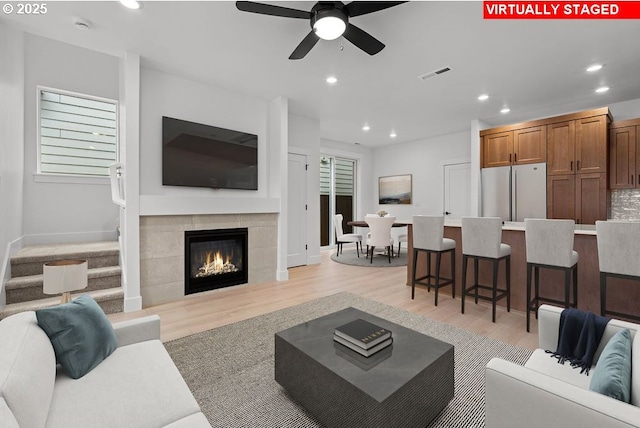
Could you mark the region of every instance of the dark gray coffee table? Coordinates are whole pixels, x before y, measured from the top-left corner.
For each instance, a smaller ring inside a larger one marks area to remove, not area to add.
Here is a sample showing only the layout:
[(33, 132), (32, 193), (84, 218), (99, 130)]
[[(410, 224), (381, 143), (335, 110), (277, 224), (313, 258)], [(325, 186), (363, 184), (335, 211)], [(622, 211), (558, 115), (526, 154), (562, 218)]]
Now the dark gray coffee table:
[[(437, 416), (454, 396), (454, 346), (353, 308), (348, 308), (293, 327), (275, 334), (275, 379), (288, 393), (297, 402), (327, 427), (424, 427)], [(333, 342), (333, 333), (335, 328), (357, 318), (361, 318), (391, 330), (394, 340), (393, 345), (368, 358), (362, 357)]]

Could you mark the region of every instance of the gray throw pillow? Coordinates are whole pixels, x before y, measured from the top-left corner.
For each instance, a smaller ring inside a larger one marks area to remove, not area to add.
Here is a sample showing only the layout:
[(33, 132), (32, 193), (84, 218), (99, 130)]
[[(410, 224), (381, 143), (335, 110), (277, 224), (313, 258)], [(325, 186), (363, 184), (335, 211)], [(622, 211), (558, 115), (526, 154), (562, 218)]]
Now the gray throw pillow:
[(83, 295), (68, 303), (36, 311), (37, 322), (47, 335), (52, 343), (57, 360), (67, 374), (74, 379), (78, 379), (92, 370), (114, 351), (117, 346), (116, 336), (112, 326), (105, 314), (98, 304), (89, 295)]
[(631, 369), (631, 360), (632, 340), (630, 332), (627, 328), (616, 333), (609, 341), (604, 348), (593, 372), (589, 389), (611, 397), (627, 403), (630, 401)]

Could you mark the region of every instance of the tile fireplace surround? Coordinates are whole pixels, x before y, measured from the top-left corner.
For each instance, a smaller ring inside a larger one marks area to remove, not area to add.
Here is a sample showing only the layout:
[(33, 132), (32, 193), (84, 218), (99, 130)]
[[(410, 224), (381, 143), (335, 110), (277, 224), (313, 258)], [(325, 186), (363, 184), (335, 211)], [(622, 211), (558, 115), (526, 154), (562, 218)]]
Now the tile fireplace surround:
[(176, 300), (184, 297), (184, 231), (189, 230), (199, 230), (222, 229), (244, 227), (248, 228), (248, 283), (252, 284), (276, 280), (277, 258), (277, 213), (260, 214), (181, 215), (169, 216), (143, 216), (140, 220), (140, 261), (141, 291), (143, 307), (151, 306)]

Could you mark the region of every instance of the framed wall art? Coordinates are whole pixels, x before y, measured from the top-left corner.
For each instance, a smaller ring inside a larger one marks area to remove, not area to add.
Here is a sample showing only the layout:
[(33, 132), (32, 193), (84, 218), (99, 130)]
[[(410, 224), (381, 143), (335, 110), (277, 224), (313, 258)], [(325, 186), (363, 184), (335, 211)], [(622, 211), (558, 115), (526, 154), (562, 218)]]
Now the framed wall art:
[(400, 175), (379, 177), (379, 204), (412, 204), (412, 176), (410, 173), (405, 175)]

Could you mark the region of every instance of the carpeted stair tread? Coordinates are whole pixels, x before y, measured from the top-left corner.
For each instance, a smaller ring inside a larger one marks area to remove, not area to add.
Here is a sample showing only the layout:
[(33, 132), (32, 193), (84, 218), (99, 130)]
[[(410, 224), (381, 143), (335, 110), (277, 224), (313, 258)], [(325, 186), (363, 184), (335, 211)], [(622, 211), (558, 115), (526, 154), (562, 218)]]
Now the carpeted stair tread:
[(11, 258), (12, 263), (24, 263), (45, 260), (57, 260), (79, 258), (106, 256), (119, 254), (119, 245), (117, 241), (100, 241), (98, 242), (90, 242), (63, 244), (39, 245), (28, 246), (20, 250), (16, 255)]
[[(123, 308), (124, 290), (121, 287), (117, 288), (112, 288), (101, 290), (97, 290), (86, 292), (81, 292), (72, 293), (72, 296), (87, 294), (91, 296), (103, 309), (107, 314), (111, 313), (122, 312)], [(60, 303), (60, 296), (55, 296), (49, 298), (26, 302), (7, 304), (4, 308), (0, 309), (0, 320), (9, 316), (20, 312), (31, 311), (57, 305)]]
[(20, 250), (16, 255), (11, 258), (11, 269), (12, 277), (30, 276), (35, 275), (42, 274), (42, 268), (43, 264), (54, 260), (77, 259), (87, 260), (89, 269), (117, 265), (119, 264), (119, 245), (117, 241), (101, 241), (99, 242), (89, 242), (65, 244), (41, 245), (28, 246)]
[[(5, 284), (5, 289), (8, 290), (25, 288), (37, 286), (42, 286), (43, 280), (43, 274), (37, 274), (39, 275), (34, 275), (11, 278)], [(118, 266), (107, 266), (98, 268), (88, 269), (88, 277), (89, 281), (96, 278), (101, 278), (121, 275), (121, 268)]]

